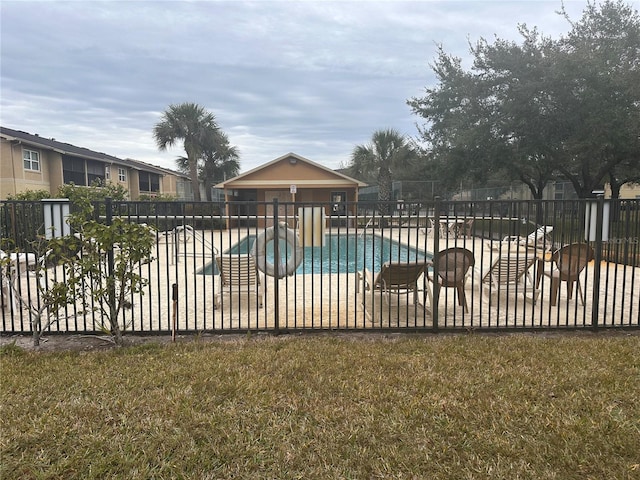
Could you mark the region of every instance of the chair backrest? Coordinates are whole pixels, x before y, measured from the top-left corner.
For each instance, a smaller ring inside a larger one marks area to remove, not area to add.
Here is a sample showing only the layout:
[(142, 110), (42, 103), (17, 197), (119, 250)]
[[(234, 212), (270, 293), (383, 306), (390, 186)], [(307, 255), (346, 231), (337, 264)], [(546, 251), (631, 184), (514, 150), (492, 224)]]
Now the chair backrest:
[(495, 282), (499, 285), (503, 285), (517, 283), (520, 279), (529, 269), (536, 260), (536, 255), (528, 254), (522, 251), (511, 251), (507, 250), (500, 253), (482, 279), (484, 284)]
[(546, 236), (553, 231), (553, 226), (547, 226), (540, 226), (533, 232), (526, 237), (526, 243), (530, 245), (536, 244), (545, 239)]
[(473, 232), (473, 230), (474, 218), (467, 218), (464, 223), (464, 229), (465, 235), (470, 236)]
[(580, 273), (594, 257), (594, 251), (590, 245), (583, 243), (573, 243), (562, 247), (553, 253), (552, 259), (555, 263), (563, 279), (572, 279), (578, 276)]
[(247, 285), (255, 285), (259, 282), (259, 278), (254, 258), (250, 255), (245, 254), (235, 255), (223, 255), (216, 256), (216, 260), (221, 276), (221, 280), (224, 285), (242, 286)]
[(38, 259), (35, 253), (26, 253), (22, 252), (18, 253), (12, 253), (8, 254), (2, 250), (0, 250), (0, 260), (4, 260), (8, 269), (5, 273), (11, 272), (12, 273), (21, 272), (29, 270), (35, 270), (38, 265)]
[(451, 247), (435, 254), (433, 260), (434, 265), (437, 265), (438, 270), (438, 274), (441, 279), (443, 286), (453, 286), (464, 283), (468, 270), (475, 264), (474, 254), (470, 250), (460, 247)]
[(376, 277), (374, 284), (385, 288), (409, 288), (413, 287), (424, 272), (425, 267), (425, 263), (395, 262), (385, 262), (382, 266), (380, 271)]

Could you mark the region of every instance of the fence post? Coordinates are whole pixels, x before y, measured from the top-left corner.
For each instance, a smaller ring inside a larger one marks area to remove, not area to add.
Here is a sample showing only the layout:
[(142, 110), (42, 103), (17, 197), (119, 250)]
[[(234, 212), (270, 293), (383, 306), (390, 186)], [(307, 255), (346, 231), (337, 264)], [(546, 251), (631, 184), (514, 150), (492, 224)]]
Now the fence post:
[(595, 230), (594, 261), (593, 287), (592, 296), (592, 328), (597, 331), (599, 324), (599, 304), (600, 290), (601, 272), (602, 250), (603, 224), (604, 200), (604, 194), (598, 194), (596, 205), (596, 221)]
[(279, 230), (279, 218), (278, 211), (279, 207), (278, 198), (274, 198), (273, 201), (274, 223), (272, 228), (274, 229), (274, 260), (273, 262), (275, 267), (276, 273), (274, 277), (274, 294), (275, 298), (274, 305), (275, 310), (274, 313), (274, 332), (276, 336), (280, 333), (279, 328), (279, 283), (280, 267), (279, 236), (278, 228)]
[[(438, 310), (439, 300), (438, 264), (434, 261), (433, 266), (433, 292), (432, 296), (433, 300), (432, 308), (433, 322), (433, 327), (434, 331), (438, 331), (439, 323), (438, 318), (439, 314)], [(441, 198), (437, 196), (435, 197), (434, 212), (434, 223), (433, 227), (434, 243), (434, 249), (433, 256), (436, 257), (439, 250), (440, 222)]]
[(177, 324), (177, 318), (178, 296), (178, 284), (173, 282), (172, 287), (172, 308), (173, 306), (172, 313), (172, 342), (175, 342), (176, 338)]

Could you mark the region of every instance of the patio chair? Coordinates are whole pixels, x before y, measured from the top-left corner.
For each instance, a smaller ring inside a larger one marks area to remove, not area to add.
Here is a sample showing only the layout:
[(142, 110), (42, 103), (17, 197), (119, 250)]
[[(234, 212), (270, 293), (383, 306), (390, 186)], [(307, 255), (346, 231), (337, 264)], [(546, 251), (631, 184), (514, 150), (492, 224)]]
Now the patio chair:
[(465, 219), (455, 218), (441, 217), (439, 220), (439, 237), (441, 238), (454, 239), (460, 237), (464, 230)]
[[(441, 251), (434, 255), (433, 260), (427, 263), (435, 269), (430, 268), (426, 270), (427, 284), (427, 292), (431, 304), (433, 304), (433, 296), (431, 288), (429, 286), (429, 282), (437, 282), (440, 288), (455, 288), (458, 298), (458, 304), (464, 307), (466, 312), (468, 312), (468, 306), (465, 291), (465, 286), (470, 270), (475, 264), (475, 258), (473, 252), (467, 249), (459, 247), (452, 247)], [(436, 279), (434, 274), (436, 265), (438, 276)]]
[[(533, 248), (541, 250), (547, 250), (551, 247), (551, 242), (549, 238), (550, 233), (553, 231), (553, 226), (545, 225), (547, 226), (539, 226), (535, 231), (524, 237), (520, 236), (506, 236), (500, 243), (500, 248), (506, 244), (517, 247)], [(497, 247), (493, 246), (491, 247), (494, 249)]]
[(0, 258), (5, 266), (0, 274), (2, 278), (2, 286), (0, 290), (1, 297), (0, 301), (5, 308), (10, 306), (14, 310), (18, 307), (17, 301), (20, 299), (20, 290), (17, 283), (19, 279), (26, 275), (28, 271), (36, 268), (38, 260), (34, 253), (6, 253), (0, 249)]
[[(572, 298), (574, 283), (582, 304), (584, 306), (584, 293), (581, 286), (580, 277), (581, 273), (586, 267), (588, 263), (594, 259), (594, 251), (590, 245), (583, 243), (573, 243), (562, 247), (554, 252), (549, 260), (538, 259), (538, 264), (536, 280), (536, 286), (537, 288), (543, 275), (551, 279), (551, 305), (556, 305), (561, 282), (566, 282), (568, 299)], [(545, 269), (544, 267), (546, 263), (551, 263), (551, 269)]]
[(223, 254), (215, 257), (216, 262), (220, 273), (220, 279), (218, 283), (218, 289), (214, 297), (214, 309), (222, 304), (222, 295), (226, 294), (230, 295), (234, 294), (239, 295), (245, 294), (250, 295), (256, 295), (259, 307), (262, 308), (263, 304), (263, 281), (252, 256), (247, 254), (229, 255)]
[[(381, 293), (387, 305), (391, 305), (389, 298), (391, 294), (400, 295), (413, 295), (412, 302), (413, 305), (419, 305), (418, 286), (418, 281), (425, 271), (426, 264), (417, 262), (386, 262), (382, 266), (380, 271), (374, 277), (374, 273), (365, 268), (363, 271), (357, 272), (356, 292), (365, 294), (369, 291), (373, 299), (373, 295), (377, 292)], [(363, 305), (367, 302), (363, 295)]]
[[(505, 291), (509, 291), (523, 294), (524, 298), (534, 304), (539, 294), (531, 270), (539, 256), (529, 250), (521, 248), (517, 249), (503, 248), (495, 258), (487, 271), (482, 275), (481, 286), (483, 293), (490, 297)], [(528, 292), (532, 293), (531, 297), (527, 297)]]

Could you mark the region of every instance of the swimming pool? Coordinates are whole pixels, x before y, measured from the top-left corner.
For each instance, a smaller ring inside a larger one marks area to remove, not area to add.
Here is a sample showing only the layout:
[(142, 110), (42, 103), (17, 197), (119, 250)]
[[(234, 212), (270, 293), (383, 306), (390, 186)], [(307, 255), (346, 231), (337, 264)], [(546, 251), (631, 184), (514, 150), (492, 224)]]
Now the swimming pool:
[[(327, 234), (325, 238), (325, 245), (321, 247), (304, 247), (304, 258), (295, 274), (350, 273), (363, 270), (364, 267), (375, 272), (379, 271), (383, 262), (396, 262), (419, 261), (432, 257), (423, 251), (400, 243), (394, 240), (377, 235), (335, 234)], [(256, 239), (256, 235), (248, 235), (222, 254), (249, 254)], [(282, 238), (279, 242), (280, 254), (283, 260), (292, 254), (292, 250)], [(197, 273), (205, 274), (216, 274), (217, 270), (213, 262)], [(274, 241), (267, 243), (267, 259), (273, 262), (274, 254)]]

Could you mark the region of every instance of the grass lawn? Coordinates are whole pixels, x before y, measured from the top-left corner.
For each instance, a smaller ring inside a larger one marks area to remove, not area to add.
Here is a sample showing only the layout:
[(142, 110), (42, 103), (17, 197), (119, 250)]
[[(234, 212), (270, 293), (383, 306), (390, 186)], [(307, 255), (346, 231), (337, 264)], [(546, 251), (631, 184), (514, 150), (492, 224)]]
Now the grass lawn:
[(254, 337), (164, 345), (154, 344), (91, 352), (31, 352), (9, 345), (0, 349), (0, 478), (101, 478), (368, 479), (640, 479), (640, 335), (581, 334), (511, 335), (367, 336), (312, 336)]

